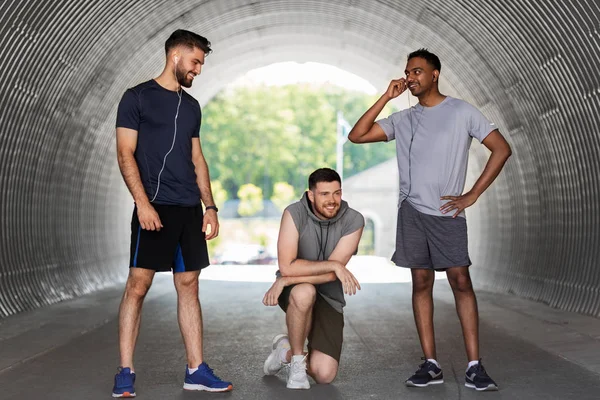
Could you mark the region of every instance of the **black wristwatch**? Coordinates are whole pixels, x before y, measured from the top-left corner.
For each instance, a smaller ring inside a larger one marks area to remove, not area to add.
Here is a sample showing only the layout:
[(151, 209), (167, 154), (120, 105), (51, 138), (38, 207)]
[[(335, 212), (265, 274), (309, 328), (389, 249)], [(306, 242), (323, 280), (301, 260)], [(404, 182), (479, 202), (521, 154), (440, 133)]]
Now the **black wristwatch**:
[(204, 209), (208, 210), (212, 209), (216, 211), (214, 212), (218, 212), (219, 211), (217, 207), (213, 205), (209, 206), (205, 206), (207, 207)]

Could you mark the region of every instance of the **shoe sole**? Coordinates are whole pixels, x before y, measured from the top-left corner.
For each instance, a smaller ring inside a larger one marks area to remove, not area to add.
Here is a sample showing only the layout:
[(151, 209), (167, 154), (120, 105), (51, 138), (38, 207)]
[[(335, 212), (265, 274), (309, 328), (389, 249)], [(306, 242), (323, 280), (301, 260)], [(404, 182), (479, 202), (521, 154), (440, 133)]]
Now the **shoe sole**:
[(135, 392), (129, 393), (131, 392), (125, 392), (122, 394), (117, 394), (113, 393), (112, 396), (114, 398), (131, 398), (136, 397), (136, 393)]
[(310, 389), (310, 383), (309, 385), (308, 381), (306, 385), (298, 386), (293, 386), (287, 385), (285, 386), (289, 389), (295, 390), (302, 389), (307, 390), (305, 389)]
[(408, 381), (405, 382), (406, 386), (411, 387), (426, 387), (430, 385), (440, 384), (444, 383), (444, 380), (442, 379), (440, 380), (434, 380), (427, 382), (429, 383), (422, 384), (418, 384)]
[(232, 385), (227, 386), (229, 387), (223, 388), (212, 388), (197, 384), (192, 384), (184, 383), (183, 388), (184, 390), (193, 391), (197, 391), (218, 392), (225, 392), (232, 391), (233, 387)]
[(497, 386), (492, 384), (488, 385), (487, 387), (481, 388), (477, 388), (474, 384), (466, 383), (465, 382), (465, 385), (467, 388), (471, 388), (476, 390), (479, 391), (497, 391), (499, 390)]

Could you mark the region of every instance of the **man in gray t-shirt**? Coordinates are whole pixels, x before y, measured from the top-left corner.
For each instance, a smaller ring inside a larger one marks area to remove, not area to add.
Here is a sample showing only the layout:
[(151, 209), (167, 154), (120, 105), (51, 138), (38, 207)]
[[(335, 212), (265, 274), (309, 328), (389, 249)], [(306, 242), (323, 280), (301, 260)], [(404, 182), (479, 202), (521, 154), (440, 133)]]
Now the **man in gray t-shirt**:
[[(467, 231), (464, 209), (472, 205), (497, 177), (511, 153), (510, 147), (495, 125), (489, 121), (473, 106), (461, 100), (442, 95), (437, 88), (441, 65), (439, 58), (424, 48), (409, 54), (405, 72), (406, 77), (391, 82), (386, 92), (360, 119), (349, 134), (349, 138), (354, 144), (396, 140), (397, 157), (400, 180), (400, 192), (395, 253), (391, 259), (399, 266), (411, 268), (413, 287), (413, 308), (421, 346), (426, 360), (406, 382), (407, 386), (422, 387), (443, 382), (443, 374), (436, 357), (433, 323), (433, 304), (432, 291), (436, 270), (445, 271), (453, 291), (462, 328), (469, 363), (466, 370), (465, 386), (479, 390), (497, 390), (497, 385), (488, 375), (480, 361), (479, 354), (478, 319), (477, 304), (469, 273), (470, 259), (468, 254)], [(474, 137), (492, 152), (483, 172), (473, 187), (463, 195), (466, 176), (469, 147)], [(407, 88), (420, 102), (411, 108), (395, 113), (384, 119), (374, 121), (389, 101), (403, 93)]]
[[(344, 294), (354, 295), (360, 286), (346, 266), (352, 255), (356, 253), (364, 225), (364, 217), (341, 199), (341, 180), (338, 173), (328, 168), (320, 168), (309, 176), (309, 189), (300, 200), (287, 207), (283, 213), (278, 242), (278, 256), (279, 272), (275, 283), (264, 296), (263, 303), (269, 306), (279, 305), (286, 313), (286, 322), (289, 336), (284, 334), (275, 336), (271, 352), (264, 365), (264, 374), (273, 375), (280, 371), (285, 364), (289, 364), (287, 387), (291, 389), (306, 389), (310, 387), (306, 372), (318, 383), (330, 383), (337, 374), (342, 347), (344, 319), (342, 312), (345, 305)], [(303, 352), (305, 339), (308, 339), (308, 366), (306, 361), (307, 355)]]
[[(400, 205), (405, 199), (418, 211), (427, 215), (446, 216), (440, 209), (445, 202), (441, 198), (448, 195), (460, 196), (464, 189), (467, 170), (468, 153), (472, 138), (476, 138), (479, 142), (483, 142), (488, 135), (496, 129), (495, 125), (486, 119), (481, 112), (467, 102), (447, 96), (438, 104), (427, 106), (418, 104), (408, 109), (393, 114), (376, 122), (385, 134), (388, 141), (396, 140), (397, 159), (400, 179)], [(464, 211), (458, 215), (464, 218)]]

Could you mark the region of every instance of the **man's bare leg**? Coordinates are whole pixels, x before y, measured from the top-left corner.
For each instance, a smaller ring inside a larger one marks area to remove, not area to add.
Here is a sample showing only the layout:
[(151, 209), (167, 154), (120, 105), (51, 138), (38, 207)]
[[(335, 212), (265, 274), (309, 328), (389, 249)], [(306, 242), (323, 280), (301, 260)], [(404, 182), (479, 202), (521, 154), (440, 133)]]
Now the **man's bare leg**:
[(304, 350), (304, 343), (310, 331), (313, 309), (316, 299), (317, 294), (314, 285), (305, 283), (297, 285), (292, 288), (286, 313), (286, 320), (290, 342), (291, 350), (290, 364), (290, 368), (287, 380), (287, 388), (292, 389), (309, 389), (310, 385), (306, 371), (307, 365)]
[(178, 319), (179, 325), (187, 355), (187, 361), (189, 368), (197, 368), (203, 361), (203, 328), (202, 315), (199, 297), (199, 277), (200, 271), (174, 272), (174, 282), (176, 289), (178, 298), (177, 303)]
[(413, 288), (412, 297), (413, 312), (416, 326), (424, 356), (428, 359), (436, 359), (436, 350), (434, 333), (433, 316), (434, 311), (433, 298), (432, 294), (435, 276), (434, 270), (428, 269), (418, 269), (414, 268), (411, 270), (412, 278), (412, 284)]
[(478, 327), (479, 323), (477, 301), (473, 289), (468, 267), (455, 267), (447, 270), (447, 277), (453, 291), (457, 313), (461, 324), (468, 361), (475, 361), (479, 359), (479, 338)]
[(141, 324), (141, 312), (144, 299), (152, 283), (155, 272), (154, 270), (133, 267), (129, 269), (129, 274), (120, 306), (119, 313), (119, 333), (120, 365), (124, 368), (128, 367), (134, 372), (133, 360), (133, 356)]
[(433, 318), (434, 307), (432, 295), (435, 277), (435, 272), (431, 269), (412, 269), (413, 295), (412, 293), (413, 312), (421, 346), (425, 357), (427, 361), (421, 364), (416, 372), (405, 381), (406, 385), (410, 387), (424, 387), (434, 384), (439, 384), (443, 383), (443, 374), (440, 366), (436, 359), (436, 351)]
[(316, 298), (316, 290), (314, 285), (305, 283), (297, 285), (292, 288), (286, 313), (286, 321), (291, 349), (286, 360), (289, 362), (292, 355), (304, 355), (304, 344), (310, 331), (312, 322), (312, 313)]

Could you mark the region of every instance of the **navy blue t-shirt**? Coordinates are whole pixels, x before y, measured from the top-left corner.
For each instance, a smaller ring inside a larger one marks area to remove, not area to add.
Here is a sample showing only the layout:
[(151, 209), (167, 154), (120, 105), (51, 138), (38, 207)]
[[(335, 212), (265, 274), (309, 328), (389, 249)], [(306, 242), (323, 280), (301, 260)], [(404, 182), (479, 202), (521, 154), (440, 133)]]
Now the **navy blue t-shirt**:
[(192, 138), (199, 137), (201, 121), (201, 111), (198, 101), (182, 89), (178, 115), (176, 123), (175, 118), (179, 101), (178, 93), (162, 87), (153, 79), (126, 90), (120, 102), (118, 108), (116, 126), (136, 130), (138, 134), (135, 156), (142, 182), (148, 197), (153, 203), (166, 205), (195, 206), (200, 203), (200, 193), (192, 160)]

